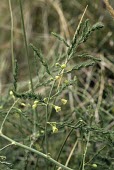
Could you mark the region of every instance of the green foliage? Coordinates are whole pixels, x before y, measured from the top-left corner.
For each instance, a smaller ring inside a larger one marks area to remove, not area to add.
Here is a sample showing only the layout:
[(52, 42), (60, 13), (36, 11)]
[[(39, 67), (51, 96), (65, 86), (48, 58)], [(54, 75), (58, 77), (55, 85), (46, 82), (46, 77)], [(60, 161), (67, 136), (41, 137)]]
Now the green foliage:
[(33, 93), (25, 92), (27, 93), (21, 93), (21, 94), (14, 91), (12, 91), (14, 96), (17, 98), (24, 99), (24, 100), (27, 99), (38, 100), (40, 102), (44, 101), (43, 100), (41, 95), (39, 94), (40, 95), (36, 95)]
[(64, 38), (57, 34), (53, 32), (52, 31), (52, 35), (53, 35), (57, 38), (59, 38), (57, 39), (64, 43), (67, 47), (70, 47)]
[(102, 28), (103, 28), (103, 24), (101, 23), (97, 23), (91, 27), (89, 26), (89, 22), (90, 21), (86, 20), (82, 28), (82, 32), (80, 38), (79, 38), (77, 43), (78, 45), (87, 41), (92, 32), (93, 32)]
[(31, 46), (33, 50), (36, 54), (42, 64), (46, 69), (46, 72), (50, 75), (51, 75), (50, 71), (48, 67), (48, 65), (43, 59), (43, 54), (42, 56), (41, 52), (39, 52), (37, 48), (34, 46), (32, 45), (34, 44), (30, 44), (30, 46)]

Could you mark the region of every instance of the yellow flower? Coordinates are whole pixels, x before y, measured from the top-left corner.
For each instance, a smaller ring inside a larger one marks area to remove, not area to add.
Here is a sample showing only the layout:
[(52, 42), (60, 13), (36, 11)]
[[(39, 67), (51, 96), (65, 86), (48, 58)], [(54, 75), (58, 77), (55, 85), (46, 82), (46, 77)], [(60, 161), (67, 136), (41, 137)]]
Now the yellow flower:
[(67, 101), (66, 99), (61, 99), (62, 104), (64, 105), (68, 102)]
[(34, 109), (38, 106), (35, 104), (33, 104), (32, 107)]
[(57, 81), (60, 77), (61, 76), (55, 76), (55, 78)]
[(67, 68), (66, 67), (66, 64), (62, 64), (61, 67), (63, 69)]
[(61, 111), (61, 107), (57, 106), (54, 106), (54, 109), (55, 107), (56, 112), (60, 112)]
[(57, 133), (58, 131), (57, 127), (56, 126), (56, 122), (47, 122), (52, 128), (53, 133)]
[(38, 104), (38, 102), (40, 101), (36, 100), (35, 99), (34, 104)]
[(32, 105), (33, 110), (34, 108), (35, 110), (38, 104), (38, 100), (37, 100), (33, 102), (35, 103)]
[(15, 99), (15, 97), (13, 93), (13, 91), (10, 91), (9, 93), (12, 98)]
[(44, 102), (47, 103), (48, 102), (48, 98), (44, 98)]
[(27, 105), (24, 103), (20, 103), (21, 106), (25, 107)]
[(11, 90), (10, 93), (11, 97), (13, 94), (13, 92)]
[(53, 133), (58, 133), (58, 130), (56, 126), (52, 126)]

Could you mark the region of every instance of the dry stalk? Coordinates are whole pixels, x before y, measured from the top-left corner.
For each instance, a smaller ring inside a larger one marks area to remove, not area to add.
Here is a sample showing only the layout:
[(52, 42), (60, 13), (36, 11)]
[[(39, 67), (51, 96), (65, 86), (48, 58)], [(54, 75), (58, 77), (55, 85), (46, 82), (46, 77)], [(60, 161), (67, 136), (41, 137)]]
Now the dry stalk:
[(71, 39), (70, 38), (68, 27), (66, 18), (65, 17), (61, 8), (61, 5), (59, 1), (56, 1), (48, 0), (49, 2), (57, 12), (59, 16), (60, 21), (61, 33), (62, 37), (64, 33), (65, 35), (67, 40)]
[(114, 10), (111, 5), (110, 6), (109, 0), (104, 0), (104, 1), (106, 5), (107, 9), (109, 12), (112, 18), (114, 19)]

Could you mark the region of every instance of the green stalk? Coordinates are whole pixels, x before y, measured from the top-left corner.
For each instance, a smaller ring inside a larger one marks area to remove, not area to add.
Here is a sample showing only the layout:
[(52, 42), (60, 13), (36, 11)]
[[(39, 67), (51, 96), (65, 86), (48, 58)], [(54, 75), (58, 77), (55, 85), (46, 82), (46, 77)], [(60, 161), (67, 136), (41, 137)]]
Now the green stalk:
[(28, 63), (29, 75), (31, 87), (32, 92), (34, 92), (33, 84), (31, 72), (30, 63), (29, 55), (27, 41), (25, 29), (24, 20), (23, 11), (22, 4), (21, 0), (19, 0), (20, 10), (21, 14), (21, 18), (23, 31), (24, 40), (26, 52), (27, 59)]
[(89, 132), (86, 145), (85, 150), (83, 155), (82, 166), (82, 170), (85, 170), (85, 159), (87, 151), (89, 141), (90, 137), (90, 132)]
[(11, 0), (9, 0), (9, 7), (11, 20), (11, 49), (12, 63), (12, 68), (13, 76), (15, 71), (14, 68), (15, 68), (14, 63), (15, 58), (14, 57), (14, 47), (13, 43), (14, 41), (13, 28), (13, 15), (11, 3)]
[[(46, 154), (48, 154), (48, 142), (47, 129), (47, 122), (49, 121), (50, 115), (48, 117), (48, 108), (51, 95), (55, 82), (55, 80), (53, 83), (49, 94), (47, 103), (46, 108), (46, 116), (45, 129), (45, 140), (46, 150)], [(47, 164), (47, 166), (46, 166), (48, 170), (48, 162), (46, 162)]]
[(33, 135), (36, 139), (36, 124), (37, 120), (36, 113), (36, 108), (33, 108)]
[[(47, 121), (48, 117), (48, 103), (46, 106), (46, 115), (45, 128), (45, 140), (46, 152), (46, 156), (48, 153), (48, 142), (47, 129), (47, 125), (48, 119)], [(46, 169), (48, 170), (48, 161), (46, 159)]]

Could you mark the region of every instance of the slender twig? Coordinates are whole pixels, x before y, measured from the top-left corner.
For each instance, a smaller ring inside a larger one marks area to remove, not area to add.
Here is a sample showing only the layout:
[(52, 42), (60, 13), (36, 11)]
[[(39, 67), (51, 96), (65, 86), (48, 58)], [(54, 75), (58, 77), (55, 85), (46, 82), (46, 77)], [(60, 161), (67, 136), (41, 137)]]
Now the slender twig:
[(77, 145), (78, 141), (77, 138), (72, 149), (66, 162), (65, 166), (68, 166), (68, 164), (75, 149)]
[(36, 127), (37, 118), (36, 113), (36, 108), (34, 108), (33, 111), (33, 135), (35, 138), (37, 130)]
[(109, 12), (113, 19), (114, 19), (114, 10), (111, 5), (110, 6), (109, 0), (104, 0), (104, 1)]
[(87, 150), (90, 137), (90, 131), (88, 134), (87, 141), (85, 149), (83, 156), (82, 165), (82, 170), (85, 170), (85, 161)]
[[(75, 39), (81, 24), (87, 9), (88, 5), (87, 5), (83, 13), (77, 28), (76, 30), (72, 41), (76, 40)], [(72, 43), (68, 50), (70, 50), (70, 53), (68, 54), (66, 59), (65, 63), (67, 66), (68, 61), (72, 56), (72, 50), (70, 49), (74, 48), (72, 47), (73, 43)], [(61, 83), (62, 79), (65, 69), (63, 69), (61, 74), (60, 79), (58, 85), (58, 89)]]
[(15, 100), (15, 101), (8, 111), (1, 125), (0, 131), (1, 131), (2, 133), (3, 127), (8, 116), (11, 111), (16, 103), (17, 103), (19, 99)]
[(13, 14), (12, 9), (11, 0), (9, 0), (9, 7), (10, 11), (11, 23), (11, 49), (12, 63), (12, 71), (14, 76), (14, 59), (15, 61), (14, 56), (14, 46), (13, 41), (14, 43), (14, 39), (13, 30), (14, 32), (13, 28), (14, 30), (13, 25), (14, 25), (13, 22)]
[[(45, 126), (45, 140), (46, 152), (46, 156), (48, 153), (48, 140), (47, 129), (48, 115), (48, 103), (46, 106), (46, 113)], [(46, 159), (46, 169), (48, 170), (48, 161)]]
[(102, 103), (103, 93), (105, 85), (104, 74), (105, 70), (103, 58), (102, 57), (101, 68), (101, 77), (100, 86), (98, 100), (95, 111), (95, 118), (96, 122), (99, 122), (99, 110)]
[(19, 0), (20, 10), (21, 14), (21, 18), (23, 31), (24, 40), (26, 52), (27, 59), (28, 63), (29, 75), (31, 87), (32, 92), (34, 92), (33, 84), (31, 71), (30, 62), (28, 48), (27, 41), (25, 29), (24, 19), (23, 12), (22, 4), (21, 0)]
[(1, 151), (12, 145), (12, 143), (9, 144), (0, 149), (0, 151)]
[[(51, 115), (51, 111), (49, 115), (48, 114), (48, 108), (49, 104), (52, 91), (55, 84), (55, 80), (52, 85), (51, 89), (49, 93), (48, 100), (46, 106), (46, 114), (45, 127), (45, 140), (46, 150), (46, 154), (48, 154), (48, 142), (47, 129), (47, 123), (49, 120)], [(48, 170), (48, 162), (46, 162), (47, 166), (46, 167)]]

